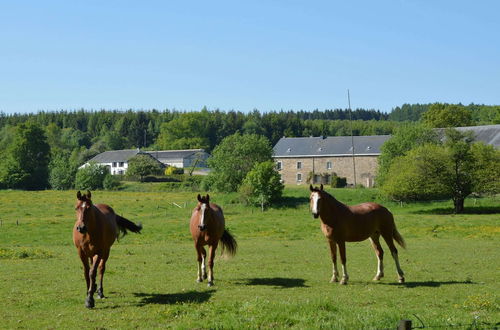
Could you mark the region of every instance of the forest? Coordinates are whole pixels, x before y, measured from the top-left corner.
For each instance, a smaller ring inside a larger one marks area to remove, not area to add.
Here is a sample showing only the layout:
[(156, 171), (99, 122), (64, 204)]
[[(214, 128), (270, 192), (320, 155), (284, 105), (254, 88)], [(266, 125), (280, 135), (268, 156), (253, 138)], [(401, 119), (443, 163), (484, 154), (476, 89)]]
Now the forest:
[[(38, 165), (44, 167), (44, 172), (58, 173), (54, 169), (58, 166), (65, 169), (70, 168), (72, 173), (81, 165), (94, 156), (104, 151), (139, 148), (145, 150), (165, 150), (202, 148), (211, 153), (223, 139), (236, 133), (245, 134), (256, 134), (266, 137), (272, 147), (281, 137), (330, 136), (361, 135), (391, 135), (400, 127), (425, 120), (435, 121), (436, 125), (463, 126), (494, 124), (500, 123), (500, 105), (455, 105), (436, 103), (432, 104), (404, 104), (395, 108), (389, 114), (371, 109), (332, 109), (308, 111), (298, 110), (263, 112), (256, 110), (250, 112), (210, 110), (205, 107), (199, 111), (157, 110), (129, 110), (125, 111), (107, 110), (41, 111), (37, 113), (18, 113), (10, 114), (0, 113), (0, 152), (4, 155), (0, 161), (0, 186), (16, 187), (6, 181), (11, 180), (23, 181), (23, 168), (32, 163), (32, 168), (25, 173), (36, 173)], [(48, 187), (48, 182), (24, 184), (22, 187)], [(430, 113), (429, 109), (438, 110), (439, 117), (422, 115)], [(36, 155), (31, 155), (26, 150), (38, 150)], [(49, 177), (41, 172), (40, 177)], [(12, 173), (17, 173), (13, 180)]]

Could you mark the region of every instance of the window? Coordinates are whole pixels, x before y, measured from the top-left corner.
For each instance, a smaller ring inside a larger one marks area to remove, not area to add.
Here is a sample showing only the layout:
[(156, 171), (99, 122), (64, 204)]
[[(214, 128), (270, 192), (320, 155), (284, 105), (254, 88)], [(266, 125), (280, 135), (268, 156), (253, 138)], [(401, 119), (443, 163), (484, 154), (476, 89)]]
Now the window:
[(112, 167), (117, 167), (117, 163), (115, 162), (113, 162), (112, 165)]
[(122, 167), (124, 166), (124, 162), (119, 162), (119, 166)]
[(302, 174), (301, 173), (297, 173), (297, 182), (301, 182), (302, 180)]
[(330, 161), (329, 160), (326, 164), (326, 168), (327, 170), (331, 170), (332, 168), (332, 162)]
[(280, 161), (279, 160), (276, 164), (276, 168), (277, 170), (281, 170), (282, 168), (282, 162)]
[(297, 169), (302, 169), (302, 162), (298, 161), (297, 164)]

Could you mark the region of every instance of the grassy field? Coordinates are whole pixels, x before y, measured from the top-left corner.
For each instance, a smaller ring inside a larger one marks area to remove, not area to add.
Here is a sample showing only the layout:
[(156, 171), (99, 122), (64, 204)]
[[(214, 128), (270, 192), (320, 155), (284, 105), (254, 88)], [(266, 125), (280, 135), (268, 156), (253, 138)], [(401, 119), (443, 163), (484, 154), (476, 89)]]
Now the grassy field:
[[(93, 191), (93, 201), (110, 204), (120, 214), (145, 226), (142, 235), (129, 234), (113, 246), (103, 286), (108, 299), (97, 300), (94, 310), (84, 308), (85, 285), (80, 262), (72, 242), (72, 229), (75, 219), (75, 192), (44, 191), (38, 192), (0, 191), (0, 328), (156, 328), (160, 327), (201, 328), (395, 328), (400, 319), (411, 319), (414, 326), (452, 328), (494, 328), (500, 326), (500, 212), (498, 198), (466, 200), (467, 214), (451, 215), (451, 202), (407, 204), (385, 203), (395, 215), (398, 228), (408, 244), (408, 250), (400, 249), (400, 260), (408, 283), (398, 285), (394, 263), (387, 253), (385, 261), (385, 278), (376, 283), (371, 281), (376, 271), (376, 259), (368, 241), (347, 244), (348, 268), (351, 282), (346, 286), (330, 283), (331, 265), (327, 244), (319, 229), (319, 219), (313, 219), (308, 212), (308, 190), (300, 188), (286, 188), (284, 203), (263, 213), (259, 209), (242, 206), (236, 194), (212, 194), (212, 200), (224, 208), (227, 225), (239, 243), (238, 254), (232, 259), (217, 258), (214, 272), (216, 286), (209, 288), (195, 282), (197, 268), (195, 251), (189, 234), (188, 221), (197, 193), (135, 192)], [(376, 189), (327, 189), (347, 204), (377, 200)]]

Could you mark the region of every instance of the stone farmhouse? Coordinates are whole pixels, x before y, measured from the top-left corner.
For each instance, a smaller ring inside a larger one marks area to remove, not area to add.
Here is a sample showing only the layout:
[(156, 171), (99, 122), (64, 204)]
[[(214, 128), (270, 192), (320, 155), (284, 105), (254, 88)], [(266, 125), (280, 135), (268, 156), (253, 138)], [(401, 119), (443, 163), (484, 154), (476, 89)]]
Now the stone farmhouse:
[[(284, 184), (329, 184), (333, 172), (340, 177), (346, 177), (348, 185), (360, 184), (366, 187), (373, 187), (378, 167), (378, 157), (381, 152), (381, 145), (389, 139), (391, 135), (382, 135), (378, 136), (354, 136), (352, 141), (350, 136), (281, 138), (275, 146), (273, 158)], [(486, 125), (484, 126), (456, 127), (460, 131), (472, 131), (476, 140), (500, 149), (500, 125)], [(443, 136), (443, 129), (436, 129)], [(354, 154), (352, 147), (354, 143)], [(354, 172), (356, 177), (354, 181)]]
[(138, 149), (129, 149), (125, 150), (121, 150), (107, 151), (97, 155), (91, 159), (81, 167), (87, 166), (91, 162), (108, 167), (111, 174), (116, 175), (121, 175), (125, 174), (128, 167), (128, 161), (133, 157), (139, 154), (144, 154), (149, 156), (157, 161), (166, 167), (170, 166), (174, 166), (178, 168), (201, 167), (206, 167), (206, 161), (209, 156), (203, 149), (173, 150), (151, 151), (142, 151)]
[[(389, 135), (379, 136), (353, 136), (354, 154), (353, 153), (351, 136), (321, 137), (281, 138), (275, 146), (273, 157), (284, 184), (329, 184), (333, 172), (340, 177), (346, 177), (348, 185), (360, 184), (366, 187), (372, 187), (378, 166), (377, 159), (380, 154), (380, 149), (383, 143), (389, 139)], [(354, 180), (354, 172), (356, 172), (356, 180)]]

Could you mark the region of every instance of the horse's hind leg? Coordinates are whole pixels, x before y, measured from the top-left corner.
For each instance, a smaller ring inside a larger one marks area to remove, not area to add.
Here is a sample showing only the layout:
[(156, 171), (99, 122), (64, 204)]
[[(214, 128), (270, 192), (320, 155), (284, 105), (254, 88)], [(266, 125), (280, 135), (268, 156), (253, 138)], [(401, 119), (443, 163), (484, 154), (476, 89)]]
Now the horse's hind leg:
[(208, 285), (209, 287), (214, 285), (214, 281), (213, 268), (214, 264), (215, 252), (217, 248), (218, 244), (216, 243), (214, 244), (209, 246), (208, 266), (209, 267), (208, 272)]
[(370, 237), (371, 244), (375, 251), (378, 260), (378, 264), (377, 273), (373, 280), (379, 280), (384, 276), (383, 263), (383, 258), (384, 252), (381, 245), (379, 241), (380, 234), (376, 233)]
[(99, 286), (97, 292), (98, 298), (103, 299), (105, 298), (103, 291), (103, 279), (106, 267), (106, 263), (109, 255), (109, 251), (102, 259), (99, 265), (99, 271), (100, 281)]
[(332, 240), (328, 240), (329, 245), (331, 254), (332, 262), (332, 277), (330, 281), (331, 283), (340, 281), (339, 280), (339, 275), (337, 267), (337, 258), (336, 251), (337, 247), (336, 242)]
[(398, 279), (399, 283), (403, 283), (405, 282), (404, 273), (400, 266), (398, 255), (398, 251), (393, 241), (392, 233), (388, 233), (384, 232), (382, 235), (390, 250), (396, 266), (398, 275)]

